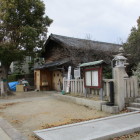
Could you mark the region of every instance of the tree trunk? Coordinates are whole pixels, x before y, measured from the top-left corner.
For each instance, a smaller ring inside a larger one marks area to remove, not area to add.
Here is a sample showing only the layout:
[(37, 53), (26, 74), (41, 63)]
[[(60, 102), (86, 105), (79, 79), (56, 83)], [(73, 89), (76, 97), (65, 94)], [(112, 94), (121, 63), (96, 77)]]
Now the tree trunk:
[(6, 66), (2, 65), (2, 75), (1, 80), (3, 80), (4, 86), (4, 91), (6, 95), (10, 90), (8, 84), (8, 73), (10, 66)]

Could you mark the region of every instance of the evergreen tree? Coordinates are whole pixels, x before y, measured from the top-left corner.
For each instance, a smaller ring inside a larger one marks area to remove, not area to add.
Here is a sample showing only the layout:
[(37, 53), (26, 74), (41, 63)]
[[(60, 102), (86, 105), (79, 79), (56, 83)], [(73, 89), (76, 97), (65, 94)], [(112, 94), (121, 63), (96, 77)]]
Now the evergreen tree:
[(138, 65), (138, 64), (140, 61), (140, 16), (137, 21), (137, 27), (133, 27), (131, 30), (130, 36), (129, 34), (126, 44), (125, 42), (124, 45), (124, 46), (126, 53), (130, 54), (129, 58), (129, 62), (131, 65), (132, 66)]
[(40, 0), (0, 0), (0, 60), (4, 79), (7, 79), (9, 69), (11, 62), (21, 60), (23, 60), (24, 56), (27, 55), (32, 55), (34, 54), (34, 50), (38, 48), (42, 48), (43, 44), (46, 39), (47, 32), (47, 28), (52, 22), (52, 21), (49, 17), (45, 15), (45, 7), (44, 3)]

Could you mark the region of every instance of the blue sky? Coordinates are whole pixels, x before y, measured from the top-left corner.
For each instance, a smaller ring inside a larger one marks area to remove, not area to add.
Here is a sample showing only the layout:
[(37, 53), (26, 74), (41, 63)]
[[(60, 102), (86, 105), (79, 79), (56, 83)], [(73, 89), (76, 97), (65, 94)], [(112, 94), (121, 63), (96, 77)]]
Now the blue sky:
[(127, 38), (130, 33), (132, 27), (137, 25), (136, 21), (140, 15), (140, 0), (43, 0), (46, 6), (46, 13), (49, 17), (53, 19), (54, 21), (48, 29), (50, 35), (50, 33), (67, 36), (86, 39), (88, 35), (89, 37), (90, 35), (90, 39), (98, 41), (114, 43), (118, 43), (125, 42)]

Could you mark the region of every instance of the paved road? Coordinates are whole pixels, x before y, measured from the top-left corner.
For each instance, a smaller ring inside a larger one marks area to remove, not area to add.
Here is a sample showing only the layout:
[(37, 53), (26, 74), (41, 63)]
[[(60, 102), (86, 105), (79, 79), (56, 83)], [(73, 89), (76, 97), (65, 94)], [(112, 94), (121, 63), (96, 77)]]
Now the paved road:
[(42, 130), (38, 131), (34, 131), (34, 132), (36, 135), (44, 140), (86, 140), (106, 140), (106, 139), (115, 137), (120, 136), (126, 134), (132, 133), (136, 131), (140, 131), (140, 112), (130, 112), (132, 113), (127, 113), (119, 115), (117, 115), (100, 119), (88, 121), (80, 123), (74, 124), (58, 127), (47, 129)]

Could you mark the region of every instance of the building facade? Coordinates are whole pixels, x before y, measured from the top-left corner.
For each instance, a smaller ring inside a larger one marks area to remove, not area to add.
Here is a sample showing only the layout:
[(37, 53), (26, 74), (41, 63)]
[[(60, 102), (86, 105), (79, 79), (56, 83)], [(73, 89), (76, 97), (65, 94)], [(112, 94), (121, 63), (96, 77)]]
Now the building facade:
[(73, 79), (74, 69), (74, 68), (78, 66), (81, 63), (89, 62), (99, 60), (104, 60), (108, 65), (111, 61), (113, 55), (117, 53), (121, 46), (122, 45), (103, 42), (94, 41), (90, 40), (74, 38), (70, 37), (63, 36), (51, 34), (47, 40), (45, 44), (45, 50), (43, 54), (43, 56), (45, 59), (45, 64), (39, 67), (34, 70), (35, 83), (36, 89), (41, 90), (55, 90), (59, 91), (62, 89), (63, 77), (66, 77), (68, 69), (68, 66), (72, 66), (72, 71), (71, 76)]

